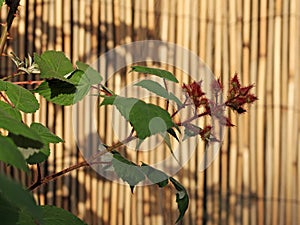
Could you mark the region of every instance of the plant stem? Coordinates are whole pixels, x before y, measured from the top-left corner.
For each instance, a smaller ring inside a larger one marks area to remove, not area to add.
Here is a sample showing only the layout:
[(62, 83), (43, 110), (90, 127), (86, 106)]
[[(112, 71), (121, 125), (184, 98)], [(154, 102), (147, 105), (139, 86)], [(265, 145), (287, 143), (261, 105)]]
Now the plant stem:
[(38, 168), (38, 177), (36, 182), (31, 185), (28, 189), (28, 190), (32, 191), (41, 186), (42, 185), (54, 180), (63, 175), (79, 168), (89, 166), (93, 164), (106, 163), (108, 162), (95, 161), (96, 159), (102, 155), (115, 149), (137, 138), (138, 137), (133, 136), (133, 132), (130, 133), (130, 134), (125, 140), (117, 142), (117, 143), (111, 146), (107, 147), (105, 151), (98, 152), (89, 159), (89, 160), (81, 162), (67, 168), (63, 169), (63, 170), (53, 174), (47, 176), (43, 178), (41, 178), (39, 174), (40, 174), (39, 167)]
[(31, 81), (24, 81), (12, 82), (13, 84), (22, 85), (29, 85), (36, 84), (40, 84), (44, 81), (43, 80), (39, 81), (33, 81), (29, 80)]
[(32, 191), (38, 187), (51, 181), (56, 179), (61, 176), (72, 171), (76, 169), (78, 169), (82, 167), (89, 166), (89, 163), (85, 161), (82, 162), (77, 164), (69, 167), (61, 171), (50, 175), (43, 178), (39, 179), (27, 189), (31, 191)]

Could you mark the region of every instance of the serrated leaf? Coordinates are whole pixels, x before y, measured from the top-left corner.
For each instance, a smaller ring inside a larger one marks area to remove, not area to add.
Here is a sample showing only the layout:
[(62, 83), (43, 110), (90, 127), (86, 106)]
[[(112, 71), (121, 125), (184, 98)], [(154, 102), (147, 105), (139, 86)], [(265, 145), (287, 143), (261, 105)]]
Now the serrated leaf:
[(0, 144), (1, 148), (0, 153), (0, 160), (15, 167), (23, 170), (27, 172), (29, 171), (25, 158), (23, 156), (11, 139), (7, 137), (2, 137), (4, 136), (0, 135)]
[(101, 105), (115, 105), (120, 112), (125, 118), (125, 119), (131, 123), (134, 129), (137, 133), (138, 138), (143, 139), (152, 135), (163, 132), (172, 127), (173, 125), (172, 119), (170, 115), (167, 111), (156, 105), (150, 103), (146, 103), (141, 100), (133, 98), (128, 98), (117, 96), (105, 96), (103, 101), (102, 101)]
[(91, 86), (90, 81), (85, 76), (84, 72), (80, 70), (77, 70), (72, 73), (68, 79), (70, 81), (72, 81), (72, 84), (67, 82), (56, 79), (46, 80), (34, 90), (36, 92), (43, 96), (45, 99), (56, 104), (61, 105), (71, 105), (76, 103), (84, 98), (89, 91)]
[(31, 129), (37, 132), (42, 139), (43, 143), (57, 143), (64, 142), (64, 140), (59, 137), (51, 132), (49, 129), (40, 123), (37, 123), (33, 122), (30, 126)]
[(74, 103), (74, 99), (76, 91), (76, 89), (75, 85), (69, 83), (64, 81), (61, 81), (57, 79), (51, 79), (53, 80), (49, 80), (45, 81), (37, 87), (34, 91), (42, 96), (47, 100), (56, 104), (61, 105), (71, 105)]
[(58, 143), (63, 142), (65, 141), (54, 134), (46, 127), (39, 123), (32, 123), (30, 127), (34, 131), (38, 132), (44, 145), (41, 149), (36, 149), (32, 148), (28, 149), (22, 149), (23, 154), (26, 159), (27, 163), (31, 164), (35, 164), (43, 162), (47, 160), (50, 154), (49, 142), (50, 143)]
[(22, 119), (21, 113), (15, 108), (14, 108), (10, 105), (9, 104), (2, 101), (0, 101), (0, 108), (8, 115), (17, 120), (21, 121)]
[(38, 65), (41, 72), (40, 76), (45, 79), (48, 78), (55, 78), (72, 84), (72, 80), (67, 79), (65, 76), (70, 73), (74, 70), (73, 66), (71, 62), (65, 55), (63, 52), (50, 50), (51, 51), (46, 51), (39, 56), (40, 55), (34, 54), (34, 59), (35, 61)]
[(177, 217), (176, 223), (183, 219), (184, 216), (187, 209), (188, 209), (189, 201), (189, 197), (186, 190), (177, 180), (172, 177), (169, 178), (172, 183), (177, 191), (178, 191), (176, 194), (176, 201), (178, 206), (179, 214), (180, 212), (178, 219)]
[(0, 174), (0, 195), (14, 207), (25, 211), (32, 217), (40, 224), (42, 214), (41, 210), (39, 206), (37, 206), (31, 193), (23, 188), (21, 185), (2, 174)]
[(20, 135), (15, 135), (10, 133), (9, 136), (14, 142), (18, 147), (19, 150), (27, 161), (27, 163), (32, 164), (40, 163), (48, 159), (50, 152), (49, 143), (56, 143), (63, 142), (63, 140), (57, 136), (52, 133), (48, 128), (39, 123), (32, 123), (30, 127), (31, 130), (39, 134), (40, 140), (39, 142), (34, 141), (24, 137)]
[(13, 104), (14, 104), (15, 108), (20, 110), (26, 113), (34, 113), (38, 108), (39, 110), (39, 104), (37, 100), (33, 94), (28, 90), (18, 85), (13, 84), (9, 82), (7, 82), (5, 91), (8, 97)]
[(118, 176), (120, 178), (124, 181), (128, 183), (130, 187), (132, 192), (135, 186), (136, 185), (140, 182), (145, 180), (145, 177), (140, 167), (132, 162), (123, 157), (120, 153), (113, 151), (113, 155), (112, 164), (114, 168), (114, 170)]
[(8, 115), (0, 108), (0, 116), (1, 114), (0, 121), (0, 128), (2, 128), (16, 135), (21, 135), (28, 138), (39, 142), (40, 140), (40, 138), (38, 134), (20, 121), (17, 120)]
[(53, 206), (47, 205), (41, 207), (43, 218), (43, 225), (71, 225), (69, 224), (76, 225), (88, 225), (85, 223), (77, 217), (68, 211), (64, 210), (64, 209)]
[(156, 75), (156, 76), (167, 79), (168, 80), (178, 83), (178, 81), (174, 75), (171, 72), (164, 70), (156, 68), (152, 68), (144, 66), (132, 66), (132, 71), (133, 71), (141, 73)]
[(7, 87), (7, 82), (0, 80), (0, 91), (6, 91)]
[(95, 84), (99, 84), (102, 80), (103, 79), (99, 73), (91, 67), (83, 62), (77, 61), (76, 64), (78, 69), (84, 72), (86, 80), (86, 83), (91, 85)]
[(161, 188), (166, 186), (168, 184), (169, 178), (165, 173), (150, 166), (144, 163), (142, 163), (141, 168), (143, 172), (147, 177), (153, 184), (157, 184)]

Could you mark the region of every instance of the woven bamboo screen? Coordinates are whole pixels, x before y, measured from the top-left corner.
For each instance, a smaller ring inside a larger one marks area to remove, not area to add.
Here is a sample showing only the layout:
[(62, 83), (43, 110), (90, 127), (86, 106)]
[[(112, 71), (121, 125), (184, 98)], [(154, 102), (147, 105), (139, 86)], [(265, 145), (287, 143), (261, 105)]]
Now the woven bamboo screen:
[[(7, 51), (14, 51), (18, 56), (23, 57), (34, 52), (40, 53), (49, 49), (62, 50), (74, 61), (79, 60), (91, 63), (102, 54), (117, 46), (135, 41), (153, 39), (175, 43), (197, 54), (225, 84), (236, 71), (244, 84), (254, 83), (259, 101), (250, 108), (247, 114), (239, 116), (233, 113), (229, 116), (237, 126), (226, 131), (221, 151), (211, 166), (203, 172), (198, 172), (200, 154), (197, 150), (193, 156), (176, 176), (187, 188), (191, 199), (189, 209), (184, 220), (184, 224), (270, 224), (279, 225), (300, 223), (300, 107), (299, 87), (300, 82), (300, 2), (296, 0), (283, 1), (279, 0), (212, 1), (176, 0), (39, 0), (22, 0), (19, 15), (13, 25)], [(42, 187), (33, 193), (41, 204), (54, 204), (69, 210), (89, 224), (132, 225), (165, 224), (174, 224), (178, 214), (175, 199), (175, 190), (168, 188), (161, 190), (153, 186), (137, 187), (132, 196), (128, 186), (108, 181), (90, 169), (80, 169)], [(41, 99), (41, 108), (33, 117), (24, 115), (25, 122), (39, 121), (45, 124), (55, 133), (66, 140), (64, 144), (52, 146), (52, 153), (47, 163), (42, 165), (42, 174), (46, 175), (60, 170), (82, 160), (80, 151), (76, 148), (72, 127), (72, 114), (71, 107), (61, 107), (50, 104)], [(113, 115), (107, 111), (100, 110), (99, 134), (109, 143), (116, 141), (110, 125)], [(128, 68), (115, 74), (108, 84), (117, 91), (134, 79), (127, 76)], [(15, 68), (7, 57), (1, 57), (0, 64), (1, 76), (12, 74)], [(6, 172), (19, 179), (25, 184), (30, 184), (32, 180), (16, 170), (1, 165), (1, 172)], [(188, 78), (179, 71), (175, 71), (180, 82), (186, 82)], [(150, 162), (163, 156), (150, 154), (147, 159)], [(86, 122), (86, 115), (77, 111), (77, 118)], [(1, 16), (3, 22), (6, 14), (6, 8), (2, 7)], [(166, 65), (166, 69), (175, 70), (170, 66)]]

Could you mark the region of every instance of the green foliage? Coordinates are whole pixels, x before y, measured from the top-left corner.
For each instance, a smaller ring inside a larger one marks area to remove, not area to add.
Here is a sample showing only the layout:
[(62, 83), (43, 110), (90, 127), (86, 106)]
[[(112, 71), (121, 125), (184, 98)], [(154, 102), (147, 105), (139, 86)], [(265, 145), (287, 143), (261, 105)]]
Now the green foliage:
[(150, 80), (143, 80), (139, 82), (134, 85), (142, 87), (162, 97), (173, 101), (179, 106), (183, 105), (182, 104), (180, 100), (173, 94), (168, 92), (165, 88), (158, 83), (154, 81)]
[(0, 212), (1, 224), (18, 225), (34, 225), (38, 224), (47, 225), (70, 225), (68, 224), (77, 225), (86, 225), (83, 221), (64, 209), (46, 205), (44, 206), (37, 206), (31, 193), (23, 188), (21, 185), (1, 174), (0, 175)]
[(114, 168), (114, 170), (118, 176), (120, 178), (129, 184), (130, 187), (132, 192), (133, 192), (135, 186), (140, 182), (146, 179), (140, 167), (134, 163), (126, 159), (119, 153), (115, 151), (114, 150), (113, 155), (112, 164)]
[[(40, 56), (35, 55), (36, 62), (41, 70), (41, 78), (47, 78), (40, 86), (35, 89), (35, 92), (40, 94), (47, 100), (56, 104), (61, 105), (71, 105), (76, 103), (84, 98), (90, 89), (93, 84), (98, 84), (103, 80), (100, 74), (92, 68), (86, 64), (81, 62), (76, 62), (77, 68), (73, 68), (72, 64), (68, 58), (61, 52), (47, 51)], [(51, 61), (55, 58), (54, 62)], [(53, 62), (50, 65), (49, 62)], [(56, 60), (60, 59), (61, 61)]]
[(3, 3), (4, 5), (5, 0), (0, 0), (0, 7), (2, 7)]
[(86, 223), (85, 223), (77, 217), (72, 214), (64, 209), (53, 206), (45, 205), (47, 206), (41, 206), (42, 213), (43, 217), (43, 225), (71, 225), (69, 224), (76, 225), (86, 225)]
[(188, 208), (189, 202), (189, 198), (186, 189), (175, 179), (171, 177), (170, 176), (170, 181), (171, 181), (175, 188), (178, 192), (176, 194), (176, 200), (180, 214), (176, 221), (176, 223), (183, 219), (183, 217), (185, 213)]
[(173, 82), (178, 83), (178, 81), (174, 75), (171, 72), (164, 70), (156, 68), (151, 68), (143, 66), (132, 66), (132, 71), (138, 72), (141, 73), (156, 75), (157, 76)]
[(0, 109), (4, 110), (2, 111), (4, 112), (9, 116), (19, 121), (23, 120), (22, 119), (21, 114), (17, 108), (13, 107), (9, 104), (2, 101), (0, 101)]
[(23, 170), (27, 172), (29, 171), (27, 164), (23, 156), (11, 139), (7, 137), (2, 137), (4, 136), (0, 135), (0, 144), (1, 148), (0, 155), (0, 160), (15, 167)]
[(170, 115), (167, 111), (156, 105), (150, 103), (146, 103), (141, 100), (133, 98), (127, 98), (119, 96), (105, 96), (103, 101), (102, 101), (101, 105), (115, 105), (120, 112), (125, 118), (125, 119), (131, 123), (134, 129), (137, 133), (138, 138), (143, 139), (152, 135), (167, 131), (170, 128), (174, 125), (172, 119)]
[(169, 179), (177, 191), (176, 196), (176, 200), (178, 207), (180, 215), (177, 219), (176, 223), (182, 219), (188, 207), (189, 203), (189, 197), (185, 188), (175, 179), (167, 175), (163, 172), (152, 167), (144, 163), (140, 166), (130, 161), (125, 158), (119, 153), (115, 151), (112, 151), (113, 157), (112, 163), (114, 170), (118, 176), (120, 178), (129, 184), (132, 191), (137, 184), (147, 179), (152, 183), (157, 185), (161, 188), (165, 187), (169, 183)]
[(45, 51), (44, 53), (39, 56), (38, 54), (34, 54), (34, 59), (35, 61), (38, 65), (40, 70), (40, 74), (41, 78), (45, 79), (50, 78), (55, 78), (72, 84), (72, 81), (68, 79), (67, 78), (68, 75), (73, 72), (74, 69), (72, 64), (69, 59), (65, 56), (63, 52), (53, 51)]
[(143, 172), (153, 184), (157, 184), (160, 188), (165, 187), (169, 182), (169, 178), (165, 173), (150, 166), (145, 163), (142, 163), (141, 168)]
[(28, 90), (20, 86), (13, 84), (9, 82), (1, 81), (0, 79), (0, 90), (5, 91), (5, 92), (12, 103), (13, 103), (15, 108), (22, 111), (26, 113), (33, 113), (39, 108), (39, 104), (37, 100), (33, 94)]
[[(0, 201), (9, 202), (9, 205), (6, 212), (5, 213), (5, 208), (6, 207), (1, 204), (0, 205), (2, 208), (0, 211), (2, 215), (9, 213), (15, 214), (19, 214), (20, 210), (27, 214), (31, 217), (40, 222), (42, 217), (41, 210), (39, 206), (37, 206), (35, 202), (31, 193), (25, 190), (16, 182), (1, 174), (0, 175)], [(0, 216), (1, 219), (3, 217), (1, 216)]]
[(0, 121), (0, 128), (2, 128), (16, 135), (21, 135), (28, 138), (38, 142), (40, 141), (40, 137), (36, 132), (32, 130), (26, 125), (20, 121), (10, 116), (1, 108), (0, 109), (0, 116), (1, 114)]
[[(41, 140), (43, 143), (44, 144), (42, 148), (36, 150), (27, 158), (26, 159), (27, 163), (32, 164), (40, 163), (43, 162), (49, 158), (50, 152), (49, 143), (54, 143), (54, 144), (62, 142), (64, 142), (64, 140), (59, 137), (55, 135), (46, 127), (39, 123), (32, 123), (30, 127), (33, 131), (34, 130), (39, 133), (39, 135), (41, 138)], [(24, 151), (28, 151), (30, 150), (26, 150)]]

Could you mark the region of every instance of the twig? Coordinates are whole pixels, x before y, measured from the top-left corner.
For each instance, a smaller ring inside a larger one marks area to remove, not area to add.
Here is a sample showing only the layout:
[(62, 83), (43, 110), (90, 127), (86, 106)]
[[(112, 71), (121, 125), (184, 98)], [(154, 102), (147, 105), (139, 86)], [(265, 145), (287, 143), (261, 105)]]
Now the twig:
[(54, 180), (61, 176), (74, 170), (78, 169), (82, 167), (89, 166), (89, 163), (85, 161), (82, 162), (77, 164), (69, 167), (61, 171), (45, 177), (38, 180), (27, 189), (31, 191), (32, 191), (38, 187), (49, 182)]
[(79, 168), (89, 166), (93, 164), (103, 163), (107, 163), (108, 162), (95, 161), (98, 157), (119, 147), (137, 138), (138, 137), (132, 136), (133, 132), (131, 132), (131, 134), (125, 140), (117, 142), (117, 143), (111, 146), (106, 148), (106, 151), (97, 152), (97, 154), (93, 155), (90, 159), (64, 169), (63, 170), (45, 177), (44, 178), (38, 177), (37, 181), (29, 187), (28, 186), (28, 190), (32, 191), (39, 187), (40, 186), (54, 180), (63, 175)]

